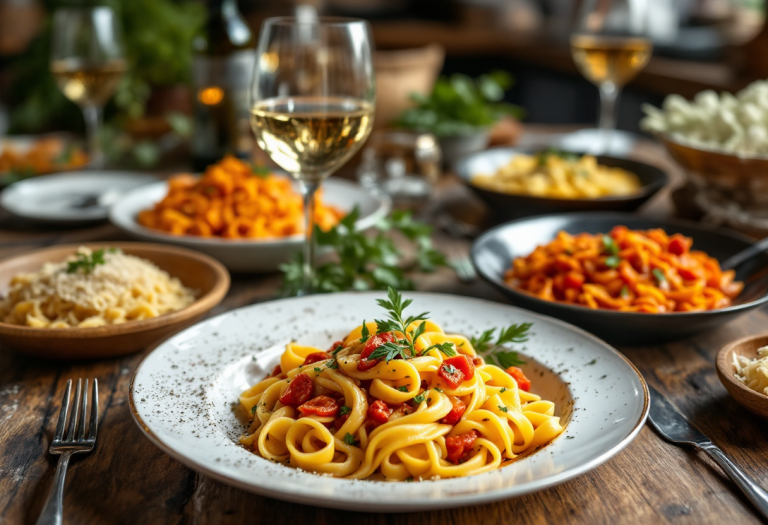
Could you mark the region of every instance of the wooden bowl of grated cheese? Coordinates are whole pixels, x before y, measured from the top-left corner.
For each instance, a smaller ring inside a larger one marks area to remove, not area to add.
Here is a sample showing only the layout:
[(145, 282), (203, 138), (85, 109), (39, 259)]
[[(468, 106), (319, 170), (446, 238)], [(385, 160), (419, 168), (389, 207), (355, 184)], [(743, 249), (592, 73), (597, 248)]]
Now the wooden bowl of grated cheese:
[(197, 321), (221, 301), (229, 290), (230, 278), (224, 266), (210, 257), (187, 249), (148, 243), (117, 242), (79, 245), (63, 245), (39, 250), (0, 261), (0, 345), (34, 356), (61, 359), (86, 359), (112, 357), (140, 351), (160, 341)]
[(768, 396), (766, 392), (768, 388), (768, 351), (760, 349), (768, 347), (768, 333), (762, 333), (757, 335), (748, 336), (733, 342), (722, 348), (717, 356), (716, 365), (718, 377), (731, 396), (746, 409), (768, 420)]

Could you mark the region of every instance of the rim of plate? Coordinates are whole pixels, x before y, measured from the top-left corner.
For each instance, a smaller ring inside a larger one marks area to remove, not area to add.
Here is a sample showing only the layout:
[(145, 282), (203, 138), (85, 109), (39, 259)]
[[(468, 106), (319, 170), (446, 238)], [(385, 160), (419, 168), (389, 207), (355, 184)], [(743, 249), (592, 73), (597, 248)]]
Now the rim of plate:
[[(643, 406), (640, 416), (629, 433), (620, 441), (590, 460), (563, 472), (553, 474), (532, 482), (525, 482), (509, 487), (486, 490), (479, 488), (472, 491), (461, 490), (457, 487), (440, 499), (421, 501), (399, 501), (396, 508), (383, 507), (392, 501), (364, 502), (373, 507), (367, 512), (382, 512), (397, 513), (439, 508), (449, 508), (482, 504), (532, 493), (559, 485), (588, 472), (608, 461), (632, 442), (645, 424), (650, 409), (650, 397), (647, 384), (641, 373), (627, 357), (606, 342), (584, 330), (561, 320), (513, 306), (478, 298), (427, 292), (406, 292), (407, 297), (447, 298), (492, 306), (523, 314), (529, 317), (557, 325), (590, 341), (621, 360), (638, 379), (643, 391)], [(333, 497), (275, 489), (257, 476), (248, 481), (241, 481), (216, 470), (207, 462), (179, 453), (163, 441), (144, 421), (138, 411), (134, 398), (134, 388), (137, 379), (148, 359), (175, 338), (196, 329), (200, 325), (221, 319), (234, 313), (280, 303), (297, 302), (320, 297), (357, 296), (370, 295), (373, 300), (385, 292), (361, 291), (287, 298), (237, 308), (199, 322), (160, 344), (142, 358), (131, 379), (129, 390), (129, 405), (132, 416), (146, 438), (162, 451), (191, 469), (231, 486), (253, 493), (281, 500), (330, 508), (364, 510), (360, 508), (360, 502), (347, 497), (339, 497), (339, 490)], [(333, 483), (369, 483), (373, 486), (391, 486), (393, 482), (343, 479), (319, 476), (313, 473), (300, 472)], [(542, 454), (547, 447), (562, 440), (573, 422), (569, 422), (562, 434), (530, 456)], [(460, 483), (475, 476), (421, 482), (447, 484)], [(199, 382), (206, 386), (215, 372)], [(300, 488), (302, 477), (291, 482)], [(240, 447), (232, 442), (233, 447)]]
[[(127, 193), (109, 209), (109, 220), (119, 228), (127, 232), (136, 234), (162, 242), (182, 243), (190, 245), (229, 246), (267, 246), (301, 242), (304, 238), (303, 234), (274, 239), (230, 239), (215, 237), (199, 237), (188, 235), (175, 235), (144, 227), (137, 223), (136, 216), (122, 212), (122, 208), (135, 193), (151, 191), (162, 185), (167, 188), (168, 181), (159, 181), (132, 190)], [(363, 187), (349, 180), (336, 178), (324, 180), (323, 187), (327, 184), (345, 186), (351, 190), (355, 190), (376, 202), (376, 207), (369, 215), (359, 218), (355, 225), (358, 230), (364, 230), (370, 228), (380, 219), (386, 216), (392, 208), (391, 199), (385, 195), (374, 194), (366, 191)], [(283, 172), (275, 171), (277, 175), (286, 176)]]
[(708, 315), (716, 315), (720, 313), (732, 313), (754, 308), (768, 302), (768, 293), (748, 302), (735, 304), (715, 310), (648, 314), (636, 312), (628, 312), (603, 309), (593, 309), (580, 305), (542, 299), (529, 292), (515, 288), (505, 283), (501, 276), (486, 272), (484, 267), (476, 263), (481, 245), (496, 237), (498, 232), (524, 223), (542, 219), (579, 217), (579, 218), (619, 216), (625, 218), (639, 219), (671, 226), (679, 226), (704, 231), (749, 243), (755, 242), (744, 234), (719, 227), (711, 226), (703, 227), (700, 223), (676, 218), (665, 218), (647, 217), (628, 212), (610, 211), (591, 211), (589, 212), (572, 212), (548, 214), (522, 218), (510, 221), (487, 230), (473, 241), (470, 254), (473, 264), (483, 278), (502, 291), (509, 293), (544, 304), (570, 311), (581, 312), (590, 312), (596, 315), (602, 315), (614, 318), (646, 318), (650, 315), (660, 319), (683, 319)]

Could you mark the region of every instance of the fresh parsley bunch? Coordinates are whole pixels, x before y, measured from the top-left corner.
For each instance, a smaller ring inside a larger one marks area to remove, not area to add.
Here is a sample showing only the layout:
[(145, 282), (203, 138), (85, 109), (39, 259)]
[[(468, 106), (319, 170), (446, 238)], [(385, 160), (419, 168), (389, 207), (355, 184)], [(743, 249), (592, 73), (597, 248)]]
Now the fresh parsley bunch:
[(402, 113), (396, 123), (400, 127), (422, 131), (428, 131), (440, 137), (471, 134), (482, 128), (488, 127), (496, 123), (504, 114), (509, 114), (521, 119), (524, 114), (523, 108), (502, 102), (505, 91), (511, 87), (513, 80), (510, 74), (504, 71), (495, 71), (475, 79), (465, 75), (455, 74), (450, 77), (440, 77), (436, 82), (430, 95), (414, 94), (410, 95), (416, 105)]
[[(351, 290), (385, 290), (389, 287), (402, 290), (414, 289), (413, 281), (407, 276), (407, 269), (403, 267), (401, 252), (395, 246), (391, 231), (397, 231), (416, 246), (416, 268), (422, 272), (432, 272), (438, 267), (447, 265), (445, 255), (433, 248), (431, 240), (432, 227), (413, 219), (409, 211), (394, 211), (389, 217), (382, 220), (375, 226), (376, 233), (372, 235), (354, 229), (360, 211), (356, 208), (327, 232), (315, 227), (315, 240), (319, 249), (330, 248), (335, 254), (334, 261), (319, 265), (316, 269), (313, 290), (318, 293), (328, 293)], [(285, 295), (295, 295), (301, 287), (302, 275), (302, 254), (298, 252), (293, 260), (280, 266), (284, 276), (282, 291)]]
[(116, 248), (102, 249), (104, 248), (95, 250), (89, 255), (78, 252), (76, 255), (76, 260), (68, 262), (66, 272), (71, 274), (82, 270), (83, 273), (90, 274), (95, 269), (97, 265), (102, 265), (106, 263), (105, 256), (106, 253), (118, 253), (120, 250)]
[(514, 366), (518, 366), (526, 362), (519, 359), (518, 352), (507, 349), (504, 345), (512, 343), (521, 343), (526, 342), (529, 338), (529, 333), (532, 323), (521, 323), (519, 324), (513, 324), (505, 328), (501, 328), (494, 342), (494, 334), (497, 328), (492, 328), (483, 332), (477, 337), (471, 337), (470, 341), (476, 352), (500, 367), (504, 369)]

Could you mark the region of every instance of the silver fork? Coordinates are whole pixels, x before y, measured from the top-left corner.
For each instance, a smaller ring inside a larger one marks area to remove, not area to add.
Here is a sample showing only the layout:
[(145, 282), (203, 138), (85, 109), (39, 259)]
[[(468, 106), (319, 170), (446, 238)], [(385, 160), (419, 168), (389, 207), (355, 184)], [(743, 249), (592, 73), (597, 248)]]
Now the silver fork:
[[(94, 448), (97, 435), (98, 423), (98, 379), (93, 380), (91, 409), (88, 428), (88, 436), (85, 438), (88, 389), (88, 379), (85, 379), (84, 389), (82, 379), (78, 379), (75, 395), (75, 405), (67, 425), (67, 417), (69, 408), (72, 380), (68, 380), (53, 440), (48, 451), (54, 455), (61, 455), (55, 474), (54, 483), (45, 506), (38, 520), (36, 525), (58, 525), (62, 524), (63, 500), (63, 492), (69, 459), (75, 454), (91, 452)], [(67, 430), (67, 435), (64, 439), (64, 431)]]
[(452, 253), (447, 257), (449, 265), (453, 268), (460, 280), (465, 283), (471, 283), (475, 281), (477, 277), (475, 270), (469, 256), (465, 254)]

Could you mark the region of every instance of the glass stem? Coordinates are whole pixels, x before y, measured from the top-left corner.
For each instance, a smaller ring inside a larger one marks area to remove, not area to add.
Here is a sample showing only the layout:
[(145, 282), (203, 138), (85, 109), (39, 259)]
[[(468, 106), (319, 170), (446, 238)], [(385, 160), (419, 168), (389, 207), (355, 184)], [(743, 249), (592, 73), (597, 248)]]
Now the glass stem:
[(315, 274), (315, 250), (314, 227), (315, 203), (315, 195), (320, 185), (320, 181), (301, 181), (304, 200), (305, 222), (305, 239), (303, 251), (302, 282), (302, 289), (299, 295), (310, 295), (313, 291), (313, 285)]
[(103, 107), (94, 105), (88, 105), (83, 108), (83, 112), (86, 126), (86, 134), (90, 159), (89, 166), (92, 168), (102, 168), (104, 165), (104, 156), (101, 147), (100, 136), (103, 117)]
[(615, 84), (609, 82), (599, 85), (600, 97), (600, 108), (599, 127), (604, 130), (613, 130), (616, 126), (616, 105), (619, 93), (619, 90)]

